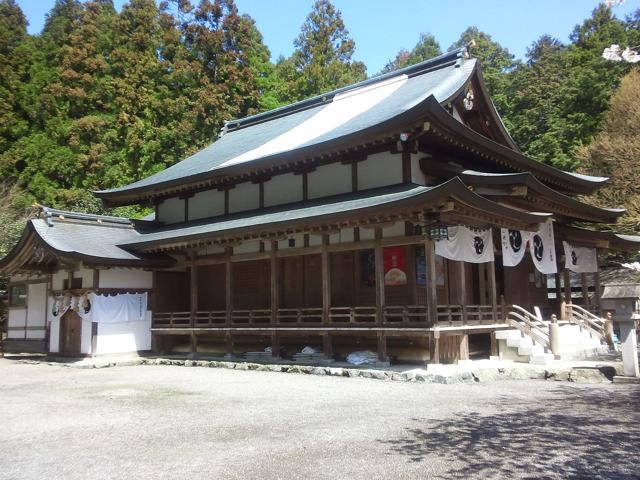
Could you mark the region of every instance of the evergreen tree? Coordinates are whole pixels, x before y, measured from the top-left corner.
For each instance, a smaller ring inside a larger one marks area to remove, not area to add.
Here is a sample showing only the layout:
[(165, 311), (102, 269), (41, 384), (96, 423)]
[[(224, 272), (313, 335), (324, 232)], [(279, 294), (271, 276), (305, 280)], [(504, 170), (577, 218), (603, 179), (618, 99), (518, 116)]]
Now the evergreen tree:
[(514, 69), (518, 64), (513, 55), (508, 50), (492, 39), (490, 35), (481, 31), (476, 26), (471, 26), (464, 31), (459, 38), (450, 48), (450, 50), (468, 45), (473, 41), (474, 46), (472, 47), (470, 52), (472, 56), (478, 59), (481, 65), (484, 78), (492, 99), (496, 107), (500, 113), (508, 111), (509, 95), (509, 88), (507, 76), (506, 74)]
[(366, 78), (366, 66), (361, 62), (352, 59), (355, 49), (355, 41), (351, 39), (342, 19), (341, 12), (335, 8), (329, 0), (317, 0), (313, 6), (312, 12), (308, 15), (299, 35), (294, 42), (296, 49), (291, 58), (297, 77), (292, 86), (296, 99), (302, 99), (351, 84)]
[(404, 49), (403, 49), (397, 54), (395, 58), (387, 63), (380, 73), (385, 73), (418, 63), (435, 57), (441, 54), (442, 52), (439, 44), (433, 35), (429, 33), (422, 33), (418, 42), (410, 52)]

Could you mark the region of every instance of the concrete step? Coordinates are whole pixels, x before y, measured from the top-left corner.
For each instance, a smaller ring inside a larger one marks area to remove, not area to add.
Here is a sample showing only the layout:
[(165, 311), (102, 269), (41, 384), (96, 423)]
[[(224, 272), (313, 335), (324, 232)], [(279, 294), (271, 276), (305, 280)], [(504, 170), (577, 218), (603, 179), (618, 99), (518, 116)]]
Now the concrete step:
[(522, 337), (520, 336), (522, 336), (520, 331), (516, 329), (511, 329), (509, 330), (502, 330), (496, 331), (496, 339), (500, 340), (517, 339)]
[(550, 353), (542, 353), (544, 354), (530, 356), (529, 364), (542, 365), (547, 365), (553, 362), (555, 359), (554, 355)]
[(542, 346), (538, 345), (531, 345), (529, 346), (523, 346), (518, 348), (518, 354), (521, 356), (532, 356), (541, 355), (545, 353), (544, 349)]

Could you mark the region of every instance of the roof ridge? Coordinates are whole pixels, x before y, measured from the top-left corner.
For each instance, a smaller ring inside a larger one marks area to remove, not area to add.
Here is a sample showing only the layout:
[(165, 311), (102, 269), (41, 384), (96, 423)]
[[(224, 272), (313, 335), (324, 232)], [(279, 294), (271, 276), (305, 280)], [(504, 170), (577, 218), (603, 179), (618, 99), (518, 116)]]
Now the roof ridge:
[(39, 205), (40, 211), (39, 217), (47, 220), (50, 225), (50, 220), (56, 217), (62, 219), (68, 219), (92, 221), (100, 223), (110, 223), (122, 225), (131, 225), (132, 221), (128, 218), (122, 217), (76, 212), (67, 210), (55, 209), (50, 207)]
[(301, 111), (307, 110), (316, 106), (331, 102), (337, 96), (359, 88), (374, 85), (400, 75), (417, 76), (450, 65), (468, 57), (468, 47), (464, 46), (410, 66), (372, 77), (365, 80), (293, 103), (274, 109), (238, 119), (226, 121), (222, 130), (221, 136), (229, 132)]

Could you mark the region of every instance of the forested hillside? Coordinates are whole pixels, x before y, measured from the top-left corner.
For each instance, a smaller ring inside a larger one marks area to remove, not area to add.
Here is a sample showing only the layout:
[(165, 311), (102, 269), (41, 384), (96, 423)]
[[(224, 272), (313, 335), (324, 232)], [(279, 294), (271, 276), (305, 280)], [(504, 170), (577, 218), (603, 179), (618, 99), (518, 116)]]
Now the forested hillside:
[[(367, 78), (366, 65), (353, 59), (356, 47), (338, 10), (327, 0), (317, 0), (294, 42), (293, 55), (271, 62), (270, 53), (251, 17), (240, 14), (232, 0), (173, 1), (131, 0), (118, 13), (110, 0), (57, 0), (40, 35), (28, 35), (25, 16), (14, 0), (0, 0), (0, 176), (5, 181), (2, 212), (14, 212), (19, 220), (33, 201), (57, 207), (99, 212), (103, 209), (89, 192), (132, 182), (169, 166), (216, 139), (224, 121), (269, 109)], [(509, 130), (526, 154), (565, 169), (606, 168), (585, 149), (603, 126), (611, 96), (634, 66), (624, 62), (611, 62), (601, 58), (602, 50), (612, 44), (640, 45), (640, 10), (629, 18), (620, 21), (603, 5), (573, 31), (568, 45), (546, 35), (532, 42), (525, 62), (517, 61), (509, 51), (473, 25), (465, 30), (452, 48), (475, 41), (471, 54), (480, 60), (492, 97)], [(389, 71), (436, 56), (443, 50), (432, 34), (416, 32), (416, 45), (397, 54), (383, 70)], [(118, 213), (134, 215), (141, 212), (122, 208)], [(629, 77), (628, 83), (638, 82), (638, 75)], [(637, 133), (637, 123), (630, 128)]]

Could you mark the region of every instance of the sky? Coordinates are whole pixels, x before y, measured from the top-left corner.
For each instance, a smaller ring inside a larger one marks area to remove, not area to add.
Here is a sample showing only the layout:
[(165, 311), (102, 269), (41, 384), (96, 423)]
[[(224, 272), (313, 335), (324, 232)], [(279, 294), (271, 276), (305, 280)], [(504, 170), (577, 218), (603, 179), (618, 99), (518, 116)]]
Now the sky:
[[(342, 13), (345, 24), (356, 44), (355, 59), (365, 62), (369, 74), (375, 74), (403, 48), (410, 50), (417, 42), (422, 31), (432, 33), (439, 42), (443, 50), (447, 50), (468, 26), (474, 25), (491, 36), (518, 57), (523, 60), (528, 46), (543, 34), (549, 34), (565, 42), (574, 27), (588, 17), (601, 0), (448, 0), (443, 1), (427, 0), (333, 0), (334, 4)], [(239, 11), (251, 15), (255, 20), (275, 61), (280, 55), (289, 56), (293, 49), (293, 42), (313, 4), (313, 0), (236, 0)], [(29, 33), (40, 33), (46, 14), (54, 4), (56, 0), (16, 0), (29, 20)], [(614, 8), (614, 13), (621, 18), (640, 7), (640, 0), (628, 0), (623, 4)], [(120, 9), (126, 0), (114, 0), (116, 7)]]

